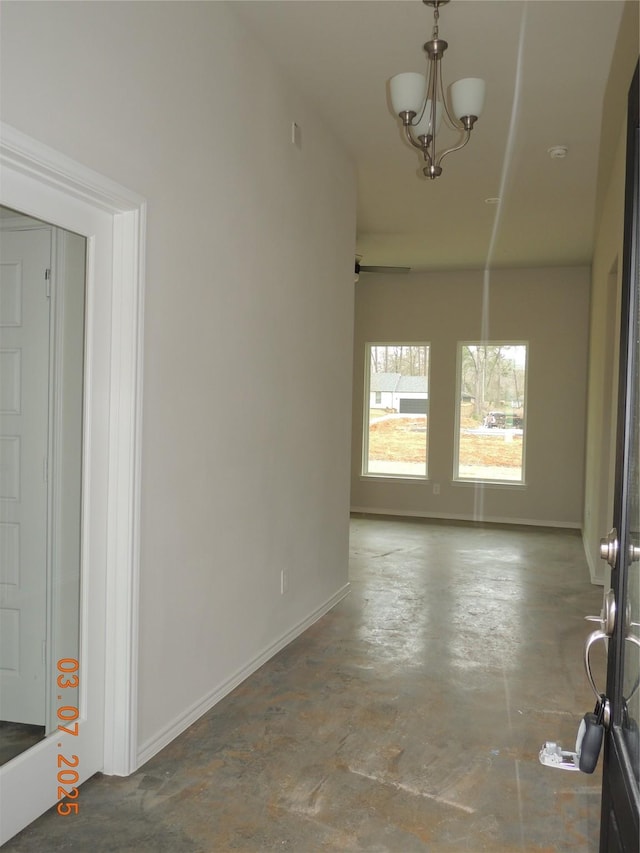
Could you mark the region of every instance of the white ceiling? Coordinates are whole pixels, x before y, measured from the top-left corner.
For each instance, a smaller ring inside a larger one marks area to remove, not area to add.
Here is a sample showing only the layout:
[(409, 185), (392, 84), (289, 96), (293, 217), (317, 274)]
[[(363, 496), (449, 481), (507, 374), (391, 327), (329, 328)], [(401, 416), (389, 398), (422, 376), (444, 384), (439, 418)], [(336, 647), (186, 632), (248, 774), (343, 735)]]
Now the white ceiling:
[[(442, 65), (446, 85), (463, 76), (483, 76), (487, 82), (486, 106), (467, 147), (444, 160), (442, 176), (434, 181), (422, 177), (420, 156), (403, 139), (389, 104), (387, 79), (402, 71), (423, 71), (427, 62), (421, 45), (431, 37), (432, 9), (418, 0), (246, 0), (231, 5), (340, 138), (355, 160), (358, 178), (358, 251), (367, 265), (408, 265), (415, 269), (588, 264), (591, 258), (602, 103), (624, 3), (614, 0), (453, 0), (440, 11), (440, 36), (450, 43)], [(569, 153), (565, 160), (551, 160), (546, 150), (555, 145), (568, 145)], [(484, 203), (490, 197), (502, 198), (498, 206)]]

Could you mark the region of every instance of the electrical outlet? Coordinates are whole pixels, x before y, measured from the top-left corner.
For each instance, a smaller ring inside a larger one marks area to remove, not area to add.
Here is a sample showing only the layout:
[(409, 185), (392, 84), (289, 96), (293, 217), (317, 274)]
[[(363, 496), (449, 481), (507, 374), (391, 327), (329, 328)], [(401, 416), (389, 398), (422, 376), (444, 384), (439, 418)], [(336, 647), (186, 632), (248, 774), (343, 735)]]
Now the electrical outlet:
[(439, 495), (440, 493), (440, 484), (438, 483), (434, 483), (433, 486), (433, 494), (435, 495)]

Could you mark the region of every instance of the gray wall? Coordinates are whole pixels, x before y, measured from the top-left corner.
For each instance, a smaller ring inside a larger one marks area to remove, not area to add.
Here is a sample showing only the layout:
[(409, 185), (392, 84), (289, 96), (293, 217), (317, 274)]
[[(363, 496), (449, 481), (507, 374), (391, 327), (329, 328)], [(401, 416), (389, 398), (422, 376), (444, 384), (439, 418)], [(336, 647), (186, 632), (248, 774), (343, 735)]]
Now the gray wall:
[[(485, 281), (483, 271), (412, 273), (405, 275), (362, 275), (356, 287), (351, 510), (436, 517), (489, 520), (580, 527), (583, 499), (588, 323), (590, 278), (588, 268), (496, 270)], [(499, 341), (523, 341), (529, 344), (525, 486), (476, 485), (453, 482), (457, 342), (481, 340), (484, 316), (487, 322), (487, 338)], [(361, 478), (365, 350), (366, 342), (426, 341), (431, 345), (429, 428), (429, 480), (422, 482)], [(440, 495), (433, 495), (433, 483), (440, 483)]]
[[(193, 713), (202, 712), (257, 661), (345, 589), (347, 582), (353, 285), (356, 191), (352, 165), (331, 133), (238, 20), (230, 3), (6, 3), (2, 11), (2, 120), (144, 196), (148, 200), (142, 453), (139, 693), (139, 755), (146, 759), (177, 733)], [(290, 144), (292, 121), (302, 126), (302, 148)], [(289, 571), (289, 592), (280, 595), (280, 570)]]

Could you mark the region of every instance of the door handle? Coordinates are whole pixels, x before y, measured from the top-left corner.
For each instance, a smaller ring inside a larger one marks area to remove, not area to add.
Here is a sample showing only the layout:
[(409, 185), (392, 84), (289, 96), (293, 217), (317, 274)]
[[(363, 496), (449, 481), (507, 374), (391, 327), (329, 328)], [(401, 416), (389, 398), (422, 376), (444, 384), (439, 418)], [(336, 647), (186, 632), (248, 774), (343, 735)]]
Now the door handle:
[[(584, 665), (587, 679), (596, 697), (596, 706), (593, 714), (586, 714), (581, 723), (577, 735), (575, 751), (563, 750), (559, 744), (553, 741), (545, 742), (539, 754), (539, 759), (542, 764), (560, 769), (593, 773), (597, 763), (604, 731), (609, 728), (611, 721), (611, 710), (609, 700), (604, 693), (598, 691), (591, 668), (590, 659), (590, 651), (593, 644), (599, 640), (608, 640), (613, 634), (616, 617), (616, 606), (614, 590), (609, 590), (603, 600), (603, 607), (599, 616), (586, 616), (586, 620), (599, 623), (599, 628), (587, 636), (584, 648)], [(640, 639), (634, 637), (633, 641), (640, 647)]]
[(590, 662), (590, 650), (592, 645), (599, 640), (607, 640), (610, 635), (599, 629), (591, 633), (587, 638), (584, 649), (584, 663), (586, 676), (589, 683), (598, 702), (602, 702), (602, 724), (606, 730), (610, 724), (610, 705), (609, 700), (604, 693), (598, 691), (591, 669)]
[[(585, 617), (587, 621), (598, 622), (601, 626), (589, 635), (585, 641), (584, 654), (584, 664), (587, 679), (598, 701), (603, 701), (603, 710), (602, 723), (607, 730), (610, 723), (610, 710), (609, 701), (604, 694), (597, 689), (590, 666), (590, 654), (591, 646), (598, 640), (606, 641), (613, 636), (616, 619), (616, 603), (614, 590), (610, 589), (603, 598), (603, 606), (599, 617), (593, 616)], [(616, 532), (611, 530), (608, 539)], [(615, 548), (617, 554), (617, 538)]]

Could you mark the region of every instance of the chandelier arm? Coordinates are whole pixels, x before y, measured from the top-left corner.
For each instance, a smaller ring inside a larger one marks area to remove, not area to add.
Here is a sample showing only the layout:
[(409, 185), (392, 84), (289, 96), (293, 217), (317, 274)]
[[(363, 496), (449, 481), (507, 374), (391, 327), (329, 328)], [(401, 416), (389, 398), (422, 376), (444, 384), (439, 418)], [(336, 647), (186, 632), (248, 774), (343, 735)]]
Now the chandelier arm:
[(459, 150), (465, 147), (469, 140), (471, 135), (471, 130), (465, 130), (465, 137), (462, 142), (458, 145), (447, 149), (438, 156), (436, 163), (437, 166), (440, 166), (443, 160), (447, 155), (451, 153)]
[(418, 140), (414, 138), (411, 132), (411, 125), (405, 125), (404, 128), (406, 137), (410, 144), (414, 147), (424, 152), (426, 151), (425, 146)]
[(446, 96), (445, 98), (443, 79), (441, 74), (440, 79), (440, 93), (441, 99), (444, 109), (447, 123), (452, 130), (460, 131), (462, 127), (461, 123), (456, 121), (451, 115), (449, 111)]
[(425, 77), (425, 86), (426, 96), (422, 108), (422, 110), (419, 117), (414, 117), (411, 122), (411, 126), (417, 126), (420, 122), (425, 114), (426, 106), (428, 100), (431, 83), (431, 70), (428, 65), (427, 70)]

